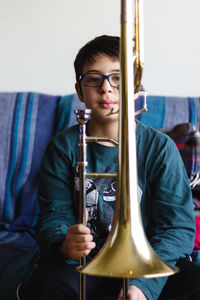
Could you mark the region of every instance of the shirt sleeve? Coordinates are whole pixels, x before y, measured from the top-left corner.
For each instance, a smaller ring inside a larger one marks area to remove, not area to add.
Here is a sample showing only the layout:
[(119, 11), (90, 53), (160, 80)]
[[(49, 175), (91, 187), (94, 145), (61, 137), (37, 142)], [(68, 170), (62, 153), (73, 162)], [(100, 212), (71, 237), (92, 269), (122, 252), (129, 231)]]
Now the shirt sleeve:
[[(192, 252), (195, 234), (195, 222), (193, 210), (191, 191), (185, 168), (176, 146), (172, 140), (167, 139), (167, 143), (152, 157), (153, 159), (149, 160), (147, 168), (148, 178), (147, 188), (150, 192), (146, 194), (146, 198), (141, 206), (142, 213), (148, 240), (155, 251), (163, 261), (172, 266), (176, 264), (179, 259), (184, 257)], [(159, 296), (167, 280), (167, 277), (162, 277), (158, 278), (146, 279), (143, 278), (131, 279), (129, 284), (138, 286), (145, 293), (149, 300), (158, 299)], [(148, 200), (150, 204), (150, 208), (146, 210), (145, 206)]]
[[(40, 210), (38, 221), (36, 227), (36, 231), (37, 241), (40, 248), (41, 255), (50, 257), (54, 256), (53, 245), (58, 243), (64, 240), (69, 226), (73, 225), (76, 222), (73, 214), (73, 172), (69, 157), (68, 157), (66, 148), (63, 141), (53, 138), (48, 145), (43, 161), (41, 169), (40, 180), (38, 195)], [(67, 260), (69, 262), (76, 262)]]

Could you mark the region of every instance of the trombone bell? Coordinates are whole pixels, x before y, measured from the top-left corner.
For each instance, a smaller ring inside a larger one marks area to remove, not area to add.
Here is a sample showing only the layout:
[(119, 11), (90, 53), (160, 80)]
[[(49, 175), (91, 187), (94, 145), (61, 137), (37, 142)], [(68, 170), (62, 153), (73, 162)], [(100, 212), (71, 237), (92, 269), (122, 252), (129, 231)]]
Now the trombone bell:
[[(123, 278), (139, 278), (137, 277), (149, 278), (167, 276), (177, 273), (178, 268), (169, 266), (162, 261), (156, 254), (148, 244), (146, 240), (146, 245), (142, 245), (142, 243), (138, 246), (130, 232), (130, 228), (117, 223), (112, 233), (107, 241), (105, 246), (100, 251), (88, 264), (82, 267), (78, 267), (77, 269), (80, 273), (96, 276), (110, 277)], [(143, 246), (146, 248), (144, 254), (141, 250)], [(138, 231), (138, 225), (137, 228)]]

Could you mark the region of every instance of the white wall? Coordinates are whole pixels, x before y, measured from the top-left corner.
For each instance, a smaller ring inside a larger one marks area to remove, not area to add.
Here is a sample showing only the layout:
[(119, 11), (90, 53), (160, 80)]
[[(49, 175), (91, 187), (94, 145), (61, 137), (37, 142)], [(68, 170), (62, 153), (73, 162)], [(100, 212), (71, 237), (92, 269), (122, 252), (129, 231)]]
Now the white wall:
[(144, 83), (151, 94), (177, 95), (196, 96), (200, 96), (200, 32), (200, 0), (144, 0), (145, 4), (145, 66)]
[[(31, 91), (56, 94), (74, 93), (74, 77), (73, 62), (76, 54), (80, 47), (90, 39), (101, 34), (119, 35), (120, 29), (120, 0), (0, 0), (0, 91)], [(145, 50), (144, 85), (150, 94), (167, 95), (200, 96), (199, 72), (200, 68), (200, 40), (199, 36), (200, 20), (199, 16), (200, 4), (199, 0), (144, 0)]]

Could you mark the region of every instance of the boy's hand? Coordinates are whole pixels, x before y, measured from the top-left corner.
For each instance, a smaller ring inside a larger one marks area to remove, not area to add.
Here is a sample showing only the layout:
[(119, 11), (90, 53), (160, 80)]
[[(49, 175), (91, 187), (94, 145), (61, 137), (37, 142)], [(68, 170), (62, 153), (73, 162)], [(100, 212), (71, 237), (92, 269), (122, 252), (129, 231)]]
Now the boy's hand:
[[(128, 300), (147, 300), (147, 298), (144, 294), (138, 287), (131, 285), (130, 287), (129, 285), (128, 296)], [(123, 289), (122, 289), (119, 295), (117, 300), (123, 300)]]
[[(96, 245), (94, 241), (93, 243), (93, 237), (91, 234), (90, 229), (86, 226), (82, 224), (76, 224), (70, 227), (69, 227), (64, 241), (62, 242), (60, 250), (62, 255), (66, 258), (77, 260), (81, 258), (82, 257), (87, 256), (90, 252)], [(88, 216), (86, 211), (86, 213), (86, 220)]]

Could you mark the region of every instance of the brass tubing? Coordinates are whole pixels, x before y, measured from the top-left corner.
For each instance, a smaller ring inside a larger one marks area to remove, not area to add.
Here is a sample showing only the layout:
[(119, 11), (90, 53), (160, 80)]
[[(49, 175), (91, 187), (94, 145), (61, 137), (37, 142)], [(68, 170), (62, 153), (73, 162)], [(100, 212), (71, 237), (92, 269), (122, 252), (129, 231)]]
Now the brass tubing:
[(86, 174), (86, 178), (105, 178), (103, 177), (108, 178), (113, 178), (117, 177), (117, 173), (95, 173), (89, 172)]
[[(119, 126), (118, 162), (117, 181), (117, 189), (114, 218), (112, 228), (107, 240), (103, 247), (93, 259), (87, 264), (76, 269), (84, 274), (97, 276), (123, 278), (124, 288), (124, 299), (128, 298), (128, 278), (139, 278), (137, 277), (149, 278), (167, 276), (177, 273), (177, 268), (166, 264), (159, 258), (149, 243), (145, 235), (141, 218), (140, 206), (137, 193), (138, 189), (137, 174), (136, 137), (135, 130), (136, 126), (134, 119), (135, 114), (134, 101), (135, 83), (134, 85), (135, 78), (140, 78), (139, 82), (136, 83), (139, 88), (141, 78), (141, 76), (136, 73), (141, 71), (142, 61), (138, 66), (135, 64), (136, 54), (133, 58), (133, 47), (132, 42), (133, 30), (132, 26), (133, 14), (133, 5), (132, 0), (121, 0), (121, 27), (120, 50), (120, 85), (119, 89), (120, 93)], [(84, 176), (104, 176), (96, 173), (89, 173)], [(138, 33), (135, 36), (135, 44), (138, 43)], [(135, 0), (137, 6), (141, 0)]]
[[(79, 153), (78, 169), (79, 175), (79, 222), (85, 225), (86, 227), (86, 177), (87, 157), (87, 153), (86, 132), (86, 123), (90, 117), (91, 110), (76, 110), (75, 113), (80, 125), (79, 128)], [(86, 275), (80, 273), (80, 300), (85, 300), (86, 298)], [(80, 266), (84, 266), (86, 263), (86, 257), (81, 257), (80, 260)]]
[(134, 103), (134, 79), (135, 77), (133, 65), (134, 61), (132, 53), (132, 18), (132, 0), (121, 0), (121, 28), (120, 51), (120, 106), (119, 135), (118, 158), (117, 189), (114, 218), (112, 229), (104, 246), (95, 257), (86, 266), (77, 268), (79, 271), (90, 275), (121, 278), (134, 278), (141, 277), (148, 278), (173, 275), (177, 269), (166, 264), (160, 259), (150, 245), (144, 233), (137, 193), (137, 172), (135, 124), (134, 119), (135, 112)]
[[(79, 222), (85, 225), (86, 225), (86, 203), (85, 199), (86, 195), (86, 175), (85, 177), (86, 172), (86, 168), (87, 162), (86, 163), (87, 158), (86, 143), (85, 139), (86, 133), (86, 127), (85, 123), (82, 123), (80, 127), (80, 136), (79, 151), (79, 155), (81, 163), (79, 165), (79, 178), (80, 176), (79, 185)], [(86, 275), (80, 273), (80, 300), (85, 300), (86, 298)], [(80, 266), (84, 266), (86, 263), (86, 257), (81, 257), (80, 260)]]
[(87, 136), (86, 139), (87, 142), (104, 142), (106, 141), (113, 144), (115, 146), (117, 146), (119, 144), (118, 141), (115, 140), (110, 138), (104, 137), (97, 137)]

